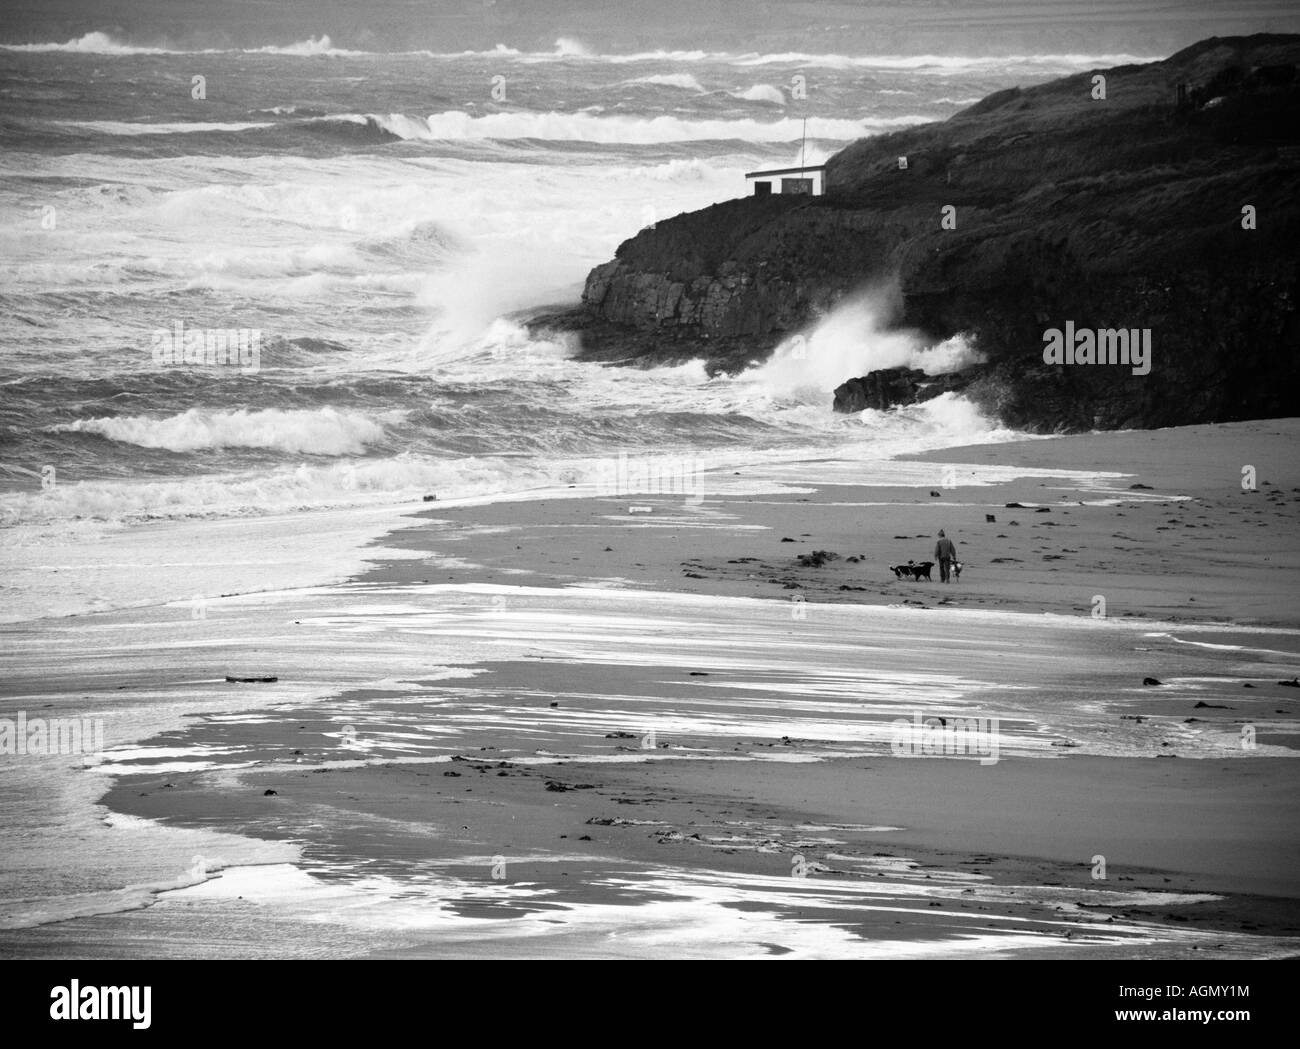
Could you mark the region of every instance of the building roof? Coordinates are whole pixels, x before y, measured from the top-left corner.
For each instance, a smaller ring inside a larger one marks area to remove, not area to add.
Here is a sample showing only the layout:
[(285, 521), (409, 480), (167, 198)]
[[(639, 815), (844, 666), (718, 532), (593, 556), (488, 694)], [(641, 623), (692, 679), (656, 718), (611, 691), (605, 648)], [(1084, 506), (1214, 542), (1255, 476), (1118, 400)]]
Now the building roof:
[(825, 163), (821, 165), (798, 167), (783, 169), (778, 169), (763, 171), (757, 171), (745, 173), (744, 177), (749, 178), (797, 174), (808, 172), (813, 172), (824, 171), (826, 167)]

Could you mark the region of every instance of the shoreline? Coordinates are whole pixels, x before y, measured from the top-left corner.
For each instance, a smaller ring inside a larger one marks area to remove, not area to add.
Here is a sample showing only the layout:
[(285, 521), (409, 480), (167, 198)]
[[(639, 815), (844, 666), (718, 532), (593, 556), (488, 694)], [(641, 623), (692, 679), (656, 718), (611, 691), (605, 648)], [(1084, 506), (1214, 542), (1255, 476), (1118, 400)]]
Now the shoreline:
[[(1092, 615), (1097, 593), (1106, 598), (1106, 615), (1237, 625), (1300, 626), (1300, 618), (1274, 573), (1300, 581), (1300, 541), (1288, 534), (1277, 552), (1242, 525), (1292, 529), (1300, 512), (1300, 474), (1288, 461), (1300, 428), (1294, 420), (967, 445), (894, 457), (874, 464), (900, 476), (851, 481), (852, 464), (831, 456), (812, 465), (817, 481), (800, 480), (808, 464), (777, 464), (735, 472), (740, 479), (705, 474), (719, 489), (698, 497), (635, 491), (607, 497), (571, 493), (555, 507), (543, 496), (523, 505), (506, 499), (451, 513), (442, 524), (443, 506), (423, 508), (414, 515), (422, 522), (386, 536), (383, 544), (411, 554), (441, 543), (444, 551), (472, 550), (473, 574), (431, 572), (427, 577), (513, 585), (611, 585), (788, 599), (787, 589), (815, 601), (997, 608), (1012, 611)], [(896, 562), (933, 560), (934, 533), (946, 523), (964, 564), (962, 580), (943, 588), (934, 569), (933, 586), (901, 584), (886, 568)], [(1123, 481), (1097, 480), (1096, 447), (1115, 455), (1145, 454), (1136, 469), (1107, 468)], [(357, 579), (385, 582), (416, 577), (400, 566), (380, 565)], [(1220, 479), (1207, 484), (1201, 469), (1211, 440), (1219, 440)], [(1258, 460), (1258, 491), (1242, 491), (1240, 464)], [(800, 566), (796, 558), (822, 548), (839, 557), (819, 567)], [(681, 558), (665, 556), (659, 546), (678, 541), (678, 532), (692, 537)], [(732, 497), (726, 486), (753, 477), (757, 491)], [(560, 569), (565, 560), (580, 562), (576, 572)], [(563, 547), (563, 556), (549, 556), (546, 545)], [(808, 503), (816, 509), (808, 532)]]

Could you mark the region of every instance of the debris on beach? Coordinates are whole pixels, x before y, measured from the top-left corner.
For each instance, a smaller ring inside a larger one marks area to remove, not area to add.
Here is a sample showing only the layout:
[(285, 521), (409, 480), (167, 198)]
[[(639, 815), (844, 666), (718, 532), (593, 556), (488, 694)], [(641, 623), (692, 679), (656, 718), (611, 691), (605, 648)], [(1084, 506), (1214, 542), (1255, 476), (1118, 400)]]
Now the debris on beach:
[(831, 551), (818, 550), (810, 554), (798, 555), (798, 561), (801, 566), (806, 567), (821, 567), (829, 561), (835, 560), (839, 559), (839, 555)]
[(261, 676), (247, 676), (225, 675), (225, 681), (229, 683), (274, 683), (278, 681), (278, 677), (273, 675)]

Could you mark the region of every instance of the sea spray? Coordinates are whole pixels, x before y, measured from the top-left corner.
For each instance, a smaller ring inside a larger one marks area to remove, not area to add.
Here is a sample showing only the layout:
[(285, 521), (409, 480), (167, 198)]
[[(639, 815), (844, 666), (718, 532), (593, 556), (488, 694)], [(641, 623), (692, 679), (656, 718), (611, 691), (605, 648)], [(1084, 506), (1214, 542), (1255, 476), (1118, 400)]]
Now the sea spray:
[(814, 325), (780, 344), (770, 361), (755, 373), (768, 388), (774, 398), (828, 404), (831, 391), (849, 379), (862, 376), (874, 370), (901, 367), (918, 368), (932, 375), (956, 371), (982, 360), (980, 353), (964, 335), (956, 335), (937, 344), (928, 344), (917, 331), (889, 327), (890, 318), (897, 312), (897, 290), (889, 284), (868, 289), (844, 300)]

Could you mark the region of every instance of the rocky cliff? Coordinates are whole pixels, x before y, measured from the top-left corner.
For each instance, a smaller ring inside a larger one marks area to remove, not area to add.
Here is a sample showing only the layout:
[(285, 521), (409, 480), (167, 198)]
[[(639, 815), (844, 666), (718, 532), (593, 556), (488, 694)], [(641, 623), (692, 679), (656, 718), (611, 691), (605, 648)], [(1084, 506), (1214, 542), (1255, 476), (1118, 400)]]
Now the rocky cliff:
[[(705, 357), (711, 369), (734, 371), (760, 361), (778, 344), (864, 284), (888, 278), (901, 290), (897, 323), (938, 341), (960, 332), (973, 338), (988, 362), (956, 383), (1010, 425), (1037, 430), (1144, 427), (1296, 414), (1293, 392), (1300, 384), (1300, 316), (1297, 312), (1297, 238), (1300, 233), (1300, 36), (1259, 36), (1205, 40), (1159, 63), (1104, 70), (1104, 99), (1091, 72), (990, 96), (947, 120), (858, 141), (829, 160), (827, 197), (747, 197), (663, 221), (621, 244), (614, 259), (590, 272), (580, 307), (533, 319), (534, 328), (577, 331), (584, 358), (647, 365)], [(1118, 365), (1052, 365), (1043, 363), (1044, 332), (1070, 322), (1078, 329), (1150, 329), (1152, 350), (1149, 375)], [(845, 411), (872, 404), (861, 390), (837, 398)]]

